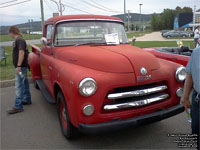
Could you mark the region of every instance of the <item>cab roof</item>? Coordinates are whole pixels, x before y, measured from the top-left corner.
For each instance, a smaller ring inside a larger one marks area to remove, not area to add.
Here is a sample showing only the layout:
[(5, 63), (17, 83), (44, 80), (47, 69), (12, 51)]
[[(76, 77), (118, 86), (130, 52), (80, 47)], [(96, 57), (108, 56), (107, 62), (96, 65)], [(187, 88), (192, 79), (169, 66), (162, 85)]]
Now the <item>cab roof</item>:
[(61, 21), (68, 21), (73, 20), (71, 21), (80, 20), (94, 20), (92, 19), (97, 20), (110, 20), (119, 22), (123, 22), (120, 18), (108, 16), (94, 15), (67, 15), (63, 16), (53, 17), (47, 20), (46, 23), (47, 24), (52, 23), (54, 24)]

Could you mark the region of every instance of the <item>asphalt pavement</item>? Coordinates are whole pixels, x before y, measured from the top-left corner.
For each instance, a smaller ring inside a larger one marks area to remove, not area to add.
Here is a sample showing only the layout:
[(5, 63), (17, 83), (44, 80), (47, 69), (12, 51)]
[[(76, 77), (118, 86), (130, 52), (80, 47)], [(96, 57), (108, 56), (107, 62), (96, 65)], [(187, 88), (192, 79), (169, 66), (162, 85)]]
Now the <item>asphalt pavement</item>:
[(48, 104), (41, 94), (40, 90), (36, 90), (31, 84), (31, 91), (33, 104), (28, 106), (24, 106), (24, 112), (13, 115), (7, 115), (6, 110), (12, 107), (14, 103), (15, 93), (15, 87), (0, 88), (1, 128), (1, 149), (178, 149), (177, 143), (174, 141), (179, 137), (173, 136), (176, 134), (189, 134), (191, 131), (190, 124), (187, 120), (185, 112), (165, 120), (151, 124), (146, 125), (127, 129), (111, 133), (106, 133), (99, 135), (81, 135), (81, 137), (75, 140), (71, 141), (66, 140), (61, 133), (58, 119), (57, 114), (56, 105)]

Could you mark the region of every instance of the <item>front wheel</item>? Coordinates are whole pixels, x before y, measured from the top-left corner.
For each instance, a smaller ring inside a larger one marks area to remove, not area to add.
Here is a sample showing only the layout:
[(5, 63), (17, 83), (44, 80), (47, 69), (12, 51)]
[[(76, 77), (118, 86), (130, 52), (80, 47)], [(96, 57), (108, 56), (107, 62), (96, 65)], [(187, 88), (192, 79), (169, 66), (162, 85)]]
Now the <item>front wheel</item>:
[(168, 39), (172, 37), (168, 35), (167, 37)]
[(57, 95), (57, 108), (59, 120), (61, 128), (61, 130), (64, 136), (68, 139), (70, 139), (78, 137), (79, 133), (78, 129), (72, 125), (72, 123), (70, 121), (67, 108), (66, 105), (65, 99), (63, 94), (60, 90)]
[(35, 89), (39, 90), (40, 89), (36, 81), (37, 80), (33, 80), (33, 82)]

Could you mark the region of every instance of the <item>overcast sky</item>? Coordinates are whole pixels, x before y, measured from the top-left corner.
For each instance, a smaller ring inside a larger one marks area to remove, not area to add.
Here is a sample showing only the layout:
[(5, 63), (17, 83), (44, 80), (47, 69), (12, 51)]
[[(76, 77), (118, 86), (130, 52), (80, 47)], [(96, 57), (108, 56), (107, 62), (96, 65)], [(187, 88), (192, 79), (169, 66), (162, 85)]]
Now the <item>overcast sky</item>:
[[(4, 6), (10, 5), (21, 2), (25, 1), (27, 0), (1, 0), (0, 3), (0, 7), (4, 7), (5, 8), (0, 8), (0, 26), (3, 25), (10, 25), (28, 22), (28, 19), (32, 19), (35, 21), (39, 21), (41, 17), (40, 4), (40, 0), (31, 0), (27, 2), (7, 7)], [(86, 12), (91, 13), (89, 14), (108, 15), (112, 15), (116, 14), (123, 13), (124, 7), (124, 0), (62, 0), (62, 3), (66, 5), (65, 7), (65, 11), (63, 13), (64, 15), (75, 14), (87, 14)], [(200, 8), (200, 0), (126, 0), (126, 6), (127, 10), (129, 10), (134, 13), (139, 13), (139, 4), (141, 3), (143, 4), (142, 9), (142, 13), (146, 14), (150, 14), (155, 12), (158, 13), (162, 12), (164, 8), (169, 8), (173, 9), (177, 7), (175, 6), (185, 7), (185, 6), (194, 8), (195, 4), (199, 10)], [(50, 0), (43, 0), (44, 6), (44, 12), (45, 20), (51, 17), (53, 12), (58, 12), (58, 9), (56, 4)], [(68, 6), (79, 9), (80, 10), (77, 10), (67, 7)], [(53, 0), (58, 2), (60, 0)], [(7, 4), (2, 4), (5, 3)], [(101, 5), (96, 5), (99, 4)]]

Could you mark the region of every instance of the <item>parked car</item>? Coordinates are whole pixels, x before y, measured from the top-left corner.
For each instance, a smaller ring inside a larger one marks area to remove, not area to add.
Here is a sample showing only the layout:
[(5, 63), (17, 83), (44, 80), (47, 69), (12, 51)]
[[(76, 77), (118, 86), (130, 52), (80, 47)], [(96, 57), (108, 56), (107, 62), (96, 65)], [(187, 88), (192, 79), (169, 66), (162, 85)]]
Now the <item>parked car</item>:
[(161, 33), (162, 37), (163, 35), (163, 34), (168, 32), (172, 30), (162, 30)]
[(188, 33), (190, 37), (194, 37), (194, 32), (191, 30), (186, 30), (188, 31), (184, 31)]
[(176, 30), (172, 30), (172, 31), (167, 32), (163, 34), (163, 37), (167, 38), (176, 37), (190, 37), (190, 33), (185, 31)]
[(181, 65), (186, 66), (189, 60), (192, 53), (192, 50), (188, 47), (183, 46), (181, 47), (169, 47), (153, 48), (144, 48), (144, 50), (149, 52), (156, 56), (156, 57), (170, 61), (181, 64)]
[(180, 102), (180, 98), (182, 94), (183, 83), (186, 76), (185, 67), (178, 64), (157, 58), (153, 55), (129, 44), (124, 29), (124, 23), (118, 18), (105, 16), (91, 15), (70, 15), (50, 18), (46, 22), (43, 31), (42, 45), (41, 49), (32, 44), (32, 53), (29, 54), (29, 62), (35, 87), (40, 89), (45, 98), (51, 103), (56, 103), (61, 128), (64, 136), (69, 139), (77, 136), (79, 132), (88, 133), (95, 133), (121, 129), (122, 128), (144, 124), (162, 120), (180, 113), (184, 111), (184, 107)]

